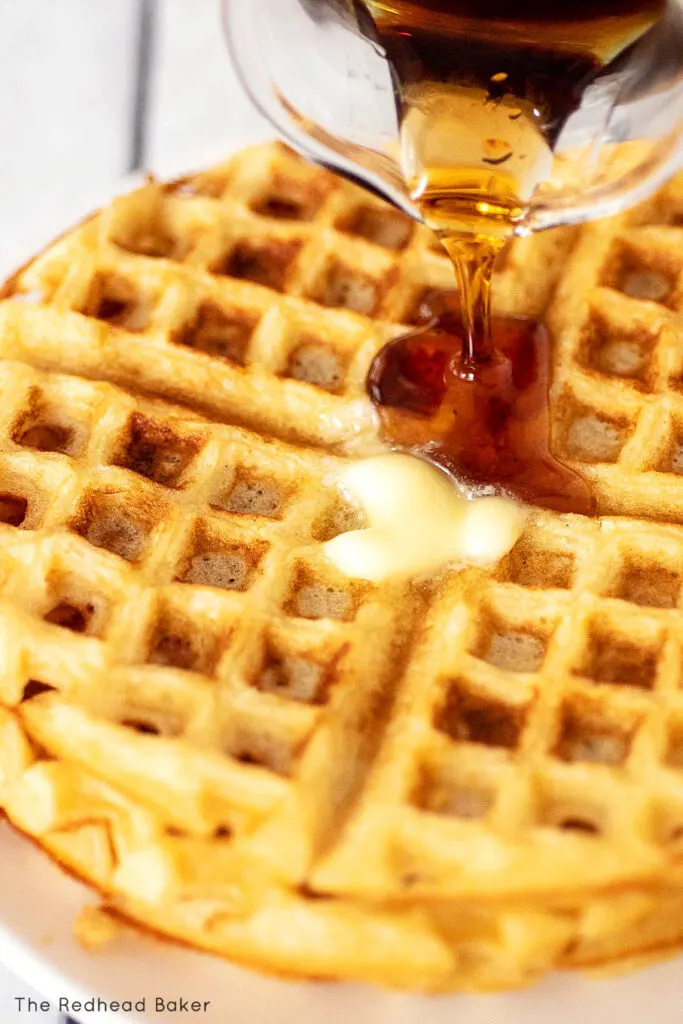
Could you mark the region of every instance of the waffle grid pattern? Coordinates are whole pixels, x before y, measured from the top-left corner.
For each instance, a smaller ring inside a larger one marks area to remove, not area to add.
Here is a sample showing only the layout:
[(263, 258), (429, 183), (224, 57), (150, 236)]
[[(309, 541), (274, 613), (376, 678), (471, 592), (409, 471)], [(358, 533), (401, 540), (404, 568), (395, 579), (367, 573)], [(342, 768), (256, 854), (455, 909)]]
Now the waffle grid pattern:
[[(382, 753), (369, 779), (351, 832), (313, 876), (322, 888), (438, 896), (465, 897), (555, 896), (565, 888), (604, 891), (608, 886), (646, 883), (673, 869), (683, 822), (681, 779), (681, 563), (683, 531), (622, 520), (570, 521), (539, 521), (501, 567), (498, 580), (461, 574), (430, 612), (429, 636), (409, 667)], [(547, 573), (548, 562), (556, 566), (555, 578)], [(364, 869), (357, 870), (362, 845)]]
[[(86, 763), (97, 745), (101, 775), (133, 786), (125, 766), (146, 733), (153, 733), (168, 770), (175, 764), (176, 779), (187, 771), (185, 746), (194, 747), (198, 770), (185, 800), (165, 788), (162, 769), (154, 798), (168, 822), (201, 834), (254, 822), (280, 798), (298, 755), (331, 693), (378, 655), (371, 591), (353, 581), (333, 579), (319, 552), (320, 542), (351, 521), (334, 485), (335, 460), (298, 451), (152, 403), (140, 402), (107, 385), (48, 375), (8, 361), (2, 365), (3, 392), (12, 398), (4, 404), (0, 464), (0, 549), (2, 553), (3, 701), (13, 706), (39, 685), (59, 690), (30, 702), (33, 727), (47, 747)], [(62, 708), (60, 695), (78, 707)]]
[(346, 454), (377, 449), (376, 425), (362, 387), (368, 363), (381, 344), (417, 316), (427, 291), (452, 284), (446, 258), (422, 230), (277, 146), (248, 151), (222, 167), (163, 189), (151, 183), (76, 228), (10, 281), (0, 306), (0, 704), (0, 803), (12, 822), (102, 893), (106, 907), (150, 928), (249, 964), (300, 976), (359, 979), (416, 990), (491, 989), (526, 984), (549, 968), (660, 956), (683, 941), (683, 881), (679, 871), (683, 815), (682, 583), (683, 519), (678, 462), (678, 265), (680, 181), (626, 218), (513, 245), (502, 264), (497, 301), (510, 312), (541, 313), (557, 280), (548, 313), (555, 339), (555, 448), (592, 478), (605, 519), (539, 515), (492, 575), (476, 570), (371, 586), (336, 576), (322, 557), (321, 543), (360, 521), (336, 484)]
[(584, 227), (577, 247), (565, 268), (548, 316), (556, 347), (554, 411), (556, 451), (591, 479), (602, 512), (650, 517), (667, 522), (683, 521), (683, 395), (681, 388), (683, 365), (680, 312), (683, 307), (683, 185), (677, 178), (652, 200), (628, 213)]
[[(232, 422), (240, 422), (290, 440), (351, 448), (376, 443), (375, 418), (364, 387), (370, 361), (386, 340), (422, 318), (429, 293), (454, 287), (449, 259), (434, 237), (358, 189), (306, 164), (278, 145), (247, 150), (219, 169), (164, 189), (154, 184), (116, 200), (108, 209), (62, 239), (12, 280), (4, 292), (26, 300), (4, 311), (3, 332), (34, 361), (155, 393)], [(541, 309), (557, 263), (574, 236), (560, 233), (533, 249), (525, 239), (509, 250), (497, 284), (497, 302), (509, 312)], [(83, 342), (56, 354), (49, 312), (75, 312), (69, 333)]]

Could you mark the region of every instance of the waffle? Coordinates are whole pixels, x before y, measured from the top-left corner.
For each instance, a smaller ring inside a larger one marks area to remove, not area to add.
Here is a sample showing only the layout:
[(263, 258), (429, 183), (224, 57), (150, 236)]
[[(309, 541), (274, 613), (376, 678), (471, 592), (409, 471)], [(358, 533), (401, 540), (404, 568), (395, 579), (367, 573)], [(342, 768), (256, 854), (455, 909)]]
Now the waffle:
[(636, 211), (600, 224), (515, 243), (502, 257), (495, 302), (508, 313), (545, 314), (554, 334), (553, 448), (593, 482), (601, 515), (594, 519), (537, 512), (512, 552), (493, 570), (447, 568), (435, 578), (367, 583), (337, 575), (323, 556), (323, 542), (363, 521), (337, 483), (349, 458), (382, 449), (363, 379), (375, 351), (418, 319), (430, 291), (453, 286), (448, 260), (428, 234), (374, 200), (275, 145), (248, 150), (223, 166), (166, 187), (151, 182), (75, 228), (8, 281), (0, 306), (0, 581), (0, 803), (11, 822), (101, 893), (106, 907), (145, 928), (258, 968), (301, 977), (360, 980), (417, 991), (515, 988), (553, 968), (643, 962), (683, 943), (681, 617), (683, 510), (678, 474), (676, 364), (680, 180)]
[[(374, 415), (364, 387), (372, 357), (389, 339), (422, 319), (430, 293), (454, 286), (450, 260), (435, 237), (364, 192), (322, 170), (310, 168), (281, 145), (249, 149), (220, 168), (164, 188), (153, 184), (122, 198), (55, 244), (5, 286), (5, 293), (25, 297), (25, 306), (5, 307), (2, 332), (14, 354), (46, 367), (107, 380), (189, 405), (217, 418), (241, 423), (288, 440), (368, 451), (376, 437)], [(537, 247), (524, 240), (507, 250), (496, 284), (495, 302), (508, 312), (539, 313), (572, 234), (546, 235)], [(57, 313), (70, 339), (56, 348), (52, 317)]]

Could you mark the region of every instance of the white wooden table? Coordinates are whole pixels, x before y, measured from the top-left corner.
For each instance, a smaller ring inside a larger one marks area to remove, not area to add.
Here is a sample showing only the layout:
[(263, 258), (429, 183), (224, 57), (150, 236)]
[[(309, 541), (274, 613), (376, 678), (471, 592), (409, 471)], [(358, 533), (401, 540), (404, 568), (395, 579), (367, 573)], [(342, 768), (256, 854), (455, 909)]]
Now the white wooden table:
[[(191, 168), (206, 153), (229, 152), (238, 143), (268, 135), (270, 131), (245, 98), (232, 72), (221, 34), (218, 0), (0, 0), (0, 278), (96, 202), (101, 201), (133, 169)], [(0, 1024), (61, 1024), (58, 1013), (18, 1012), (15, 996), (39, 997), (0, 965)]]
[(31, 252), (96, 201), (137, 165), (153, 170), (202, 159), (202, 153), (227, 151), (239, 140), (262, 137), (269, 132), (242, 93), (231, 68), (221, 34), (218, 0), (31, 0), (0, 0), (0, 275), (13, 267), (17, 252)]

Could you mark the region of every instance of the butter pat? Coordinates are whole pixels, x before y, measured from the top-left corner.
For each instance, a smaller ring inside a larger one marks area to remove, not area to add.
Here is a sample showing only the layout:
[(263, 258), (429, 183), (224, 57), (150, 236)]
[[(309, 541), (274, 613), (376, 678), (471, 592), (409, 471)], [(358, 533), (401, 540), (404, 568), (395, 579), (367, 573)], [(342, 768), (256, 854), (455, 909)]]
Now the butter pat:
[(338, 570), (349, 576), (377, 582), (392, 575), (416, 575), (435, 570), (449, 562), (484, 565), (494, 564), (510, 550), (522, 532), (526, 519), (526, 511), (514, 501), (502, 497), (464, 498), (446, 475), (425, 461), (410, 455), (392, 453), (354, 463), (344, 473), (341, 485), (366, 513), (367, 528), (338, 535), (324, 545), (325, 554)]

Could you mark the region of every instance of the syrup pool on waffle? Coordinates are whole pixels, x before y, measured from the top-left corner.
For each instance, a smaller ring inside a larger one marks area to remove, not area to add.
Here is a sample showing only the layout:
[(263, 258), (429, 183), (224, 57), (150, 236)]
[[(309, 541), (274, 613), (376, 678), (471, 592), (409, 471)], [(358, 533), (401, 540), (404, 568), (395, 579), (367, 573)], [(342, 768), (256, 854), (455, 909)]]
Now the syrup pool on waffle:
[(656, 22), (665, 7), (661, 0), (565, 0), (551, 8), (534, 0), (511, 5), (489, 0), (474, 4), (466, 0), (365, 0), (377, 38), (391, 66), (401, 131), (401, 164), (408, 190), (425, 223), (436, 232), (453, 262), (461, 301), (433, 307), (433, 317), (423, 330), (393, 342), (376, 360), (368, 377), (369, 391), (380, 411), (386, 441), (407, 450), (417, 450), (475, 485), (489, 484), (538, 505), (566, 512), (592, 513), (593, 500), (586, 484), (551, 455), (547, 393), (549, 340), (543, 328), (531, 321), (490, 319), (490, 287), (496, 257), (522, 220), (535, 188), (550, 178), (554, 148), (566, 120), (579, 106), (585, 89)]

